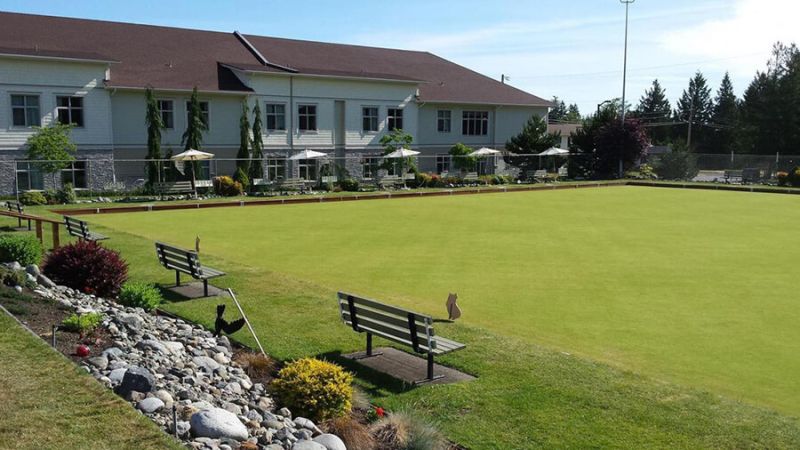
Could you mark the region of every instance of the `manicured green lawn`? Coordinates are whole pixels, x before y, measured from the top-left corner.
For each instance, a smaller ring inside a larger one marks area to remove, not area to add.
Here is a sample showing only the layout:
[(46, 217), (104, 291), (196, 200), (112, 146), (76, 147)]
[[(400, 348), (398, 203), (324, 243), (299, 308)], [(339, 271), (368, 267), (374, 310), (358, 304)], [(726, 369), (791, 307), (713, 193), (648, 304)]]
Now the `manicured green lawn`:
[[(626, 187), (597, 189), (375, 201), (85, 216), (90, 222), (107, 226), (112, 238), (107, 244), (122, 251), (135, 277), (169, 284), (174, 277), (155, 262), (152, 240), (161, 240), (191, 248), (199, 235), (204, 261), (230, 273), (217, 284), (236, 289), (269, 352), (280, 358), (351, 351), (362, 347), (361, 338), (337, 321), (334, 295), (337, 288), (367, 295), (443, 317), (447, 292), (458, 292), (464, 315), (459, 324), (437, 324), (438, 333), (466, 343), (468, 348), (441, 360), (480, 377), (475, 383), (404, 390), (360, 369), (360, 380), (379, 401), (393, 407), (409, 406), (440, 422), (450, 437), (473, 448), (520, 448), (540, 446), (707, 447), (800, 446), (798, 422), (734, 400), (743, 400), (795, 415), (800, 411), (800, 363), (795, 356), (800, 348), (792, 271), (800, 213), (795, 196)], [(212, 323), (214, 299), (169, 304), (169, 309), (207, 324)], [(251, 342), (243, 332), (236, 337)]]
[[(53, 351), (41, 340), (31, 335), (5, 314), (0, 311), (0, 449), (178, 449), (183, 448), (149, 420), (86, 374), (81, 374), (73, 364)], [(12, 295), (5, 289), (0, 286), (0, 295)]]

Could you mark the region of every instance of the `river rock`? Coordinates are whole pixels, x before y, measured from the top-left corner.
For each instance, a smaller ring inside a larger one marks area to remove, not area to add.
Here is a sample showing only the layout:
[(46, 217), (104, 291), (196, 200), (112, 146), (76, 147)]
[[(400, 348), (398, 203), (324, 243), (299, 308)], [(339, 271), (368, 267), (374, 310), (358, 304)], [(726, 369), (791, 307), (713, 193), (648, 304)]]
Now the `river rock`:
[(347, 450), (347, 449), (343, 441), (338, 437), (332, 434), (325, 433), (327, 434), (322, 434), (313, 439), (313, 441), (322, 445), (328, 450)]
[(319, 443), (313, 441), (307, 440), (303, 440), (295, 443), (291, 448), (293, 450), (326, 450), (325, 446)]
[(137, 408), (146, 413), (152, 413), (164, 407), (165, 403), (161, 400), (155, 397), (148, 397), (138, 403)]
[(154, 381), (153, 375), (146, 369), (136, 366), (132, 366), (127, 369), (120, 384), (117, 389), (118, 394), (124, 397), (132, 391), (144, 392), (145, 393), (153, 391)]
[(248, 436), (248, 431), (244, 424), (233, 414), (225, 410), (218, 408), (214, 408), (200, 411), (192, 415), (190, 422), (192, 435), (200, 437), (219, 438), (225, 437), (239, 441), (247, 440)]

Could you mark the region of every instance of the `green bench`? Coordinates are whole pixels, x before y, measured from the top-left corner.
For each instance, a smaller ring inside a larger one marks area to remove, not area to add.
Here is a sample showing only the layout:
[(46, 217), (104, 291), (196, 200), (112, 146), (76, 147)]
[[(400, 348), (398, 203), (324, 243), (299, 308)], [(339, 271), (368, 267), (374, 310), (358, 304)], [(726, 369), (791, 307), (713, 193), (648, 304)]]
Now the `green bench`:
[(379, 356), (372, 350), (372, 339), (374, 335), (412, 348), (414, 352), (427, 355), (427, 379), (417, 381), (416, 384), (428, 382), (444, 377), (434, 374), (434, 355), (441, 355), (465, 348), (465, 345), (436, 335), (434, 331), (432, 317), (372, 300), (340, 291), (337, 296), (337, 301), (341, 318), (344, 323), (358, 333), (366, 333), (366, 357)]
[(99, 233), (93, 232), (90, 231), (87, 223), (69, 216), (64, 216), (65, 228), (70, 235), (82, 240), (95, 242), (98, 241), (108, 239), (108, 237)]
[(158, 260), (166, 268), (170, 270), (174, 270), (176, 275), (176, 287), (181, 286), (180, 273), (189, 274), (192, 278), (203, 281), (204, 292), (204, 296), (208, 298), (208, 280), (217, 277), (225, 275), (225, 272), (201, 265), (199, 260), (199, 256), (196, 252), (184, 249), (159, 242), (155, 243)]
[(178, 181), (174, 182), (159, 182), (153, 184), (154, 193), (161, 195), (166, 195), (189, 194), (194, 193), (191, 181)]

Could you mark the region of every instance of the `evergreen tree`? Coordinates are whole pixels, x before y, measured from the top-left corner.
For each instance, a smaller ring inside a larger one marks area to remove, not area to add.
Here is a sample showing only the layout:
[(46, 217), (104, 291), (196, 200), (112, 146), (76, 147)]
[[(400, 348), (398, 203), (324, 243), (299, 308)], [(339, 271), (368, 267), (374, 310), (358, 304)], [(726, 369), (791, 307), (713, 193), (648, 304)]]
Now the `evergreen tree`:
[(145, 93), (146, 97), (146, 115), (145, 120), (147, 128), (147, 153), (146, 158), (148, 161), (146, 164), (147, 187), (150, 188), (156, 183), (160, 181), (161, 175), (161, 131), (164, 126), (160, 110), (152, 88), (147, 88)]
[[(194, 86), (188, 107), (187, 123), (187, 127), (182, 137), (182, 142), (185, 150), (193, 149), (200, 150), (203, 138), (202, 133), (207, 130), (207, 125), (203, 119), (198, 96), (197, 87)], [(200, 170), (200, 166), (198, 160), (191, 163), (191, 169), (196, 175)]]
[(691, 80), (690, 78), (688, 89), (683, 91), (683, 93), (677, 104), (677, 108), (675, 112), (675, 119), (686, 124), (678, 128), (679, 135), (689, 135), (689, 124), (691, 121), (691, 142), (689, 145), (690, 149), (695, 148), (700, 152), (707, 150), (707, 143), (708, 129), (705, 127), (710, 123), (713, 112), (713, 104), (711, 96), (711, 90), (708, 86), (705, 78), (699, 70)]
[(560, 133), (552, 134), (548, 132), (547, 122), (542, 118), (537, 115), (533, 115), (524, 126), (522, 131), (518, 135), (513, 137), (506, 142), (505, 149), (511, 154), (504, 156), (505, 162), (520, 169), (522, 177), (528, 174), (526, 172), (536, 169), (540, 161), (539, 157), (534, 155), (556, 145), (561, 139)]
[(551, 100), (554, 105), (550, 110), (548, 117), (549, 122), (558, 122), (564, 120), (568, 113), (567, 107), (564, 101), (559, 99), (556, 95)]
[[(246, 99), (242, 104), (242, 109), (240, 119), (240, 145), (236, 157), (237, 159), (236, 164), (238, 169), (240, 169), (245, 174), (249, 173), (250, 165), (250, 151), (249, 147), (250, 141), (250, 135), (249, 110)], [(240, 172), (237, 169), (237, 174)], [(242, 181), (234, 179), (236, 181)]]
[(571, 122), (578, 122), (582, 119), (578, 105), (573, 103), (568, 106), (566, 115), (564, 120)]
[(670, 139), (670, 129), (665, 126), (655, 126), (647, 127), (648, 124), (657, 124), (663, 122), (669, 122), (671, 119), (671, 106), (666, 94), (659, 81), (654, 79), (651, 88), (647, 89), (644, 94), (640, 99), (639, 104), (632, 115), (640, 120), (640, 121), (647, 129), (652, 142), (655, 144), (666, 144)]
[(711, 119), (713, 128), (709, 141), (709, 150), (714, 153), (727, 153), (733, 150), (735, 142), (735, 132), (738, 127), (739, 117), (739, 104), (735, 94), (729, 74), (726, 72), (719, 89), (715, 100)]
[(257, 100), (253, 108), (253, 117), (252, 132), (253, 136), (252, 141), (252, 162), (251, 162), (249, 175), (251, 180), (256, 179), (264, 178), (263, 159), (263, 137), (261, 111)]

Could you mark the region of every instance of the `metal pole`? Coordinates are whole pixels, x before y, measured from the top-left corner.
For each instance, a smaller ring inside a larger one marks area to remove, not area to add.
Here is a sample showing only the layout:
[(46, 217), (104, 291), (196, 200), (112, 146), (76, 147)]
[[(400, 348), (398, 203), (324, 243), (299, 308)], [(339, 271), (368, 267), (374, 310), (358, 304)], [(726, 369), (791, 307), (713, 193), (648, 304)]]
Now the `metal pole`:
[(232, 289), (228, 288), (227, 290), (229, 294), (233, 300), (245, 322), (247, 325), (249, 330), (253, 336), (263, 356), (267, 357), (267, 356), (260, 342), (249, 321), (232, 290)]
[(624, 53), (623, 76), (622, 104), (622, 110), (621, 119), (624, 124), (626, 113), (626, 86), (627, 64), (628, 31), (629, 5), (636, 0), (620, 0), (621, 3), (625, 4), (625, 32)]

